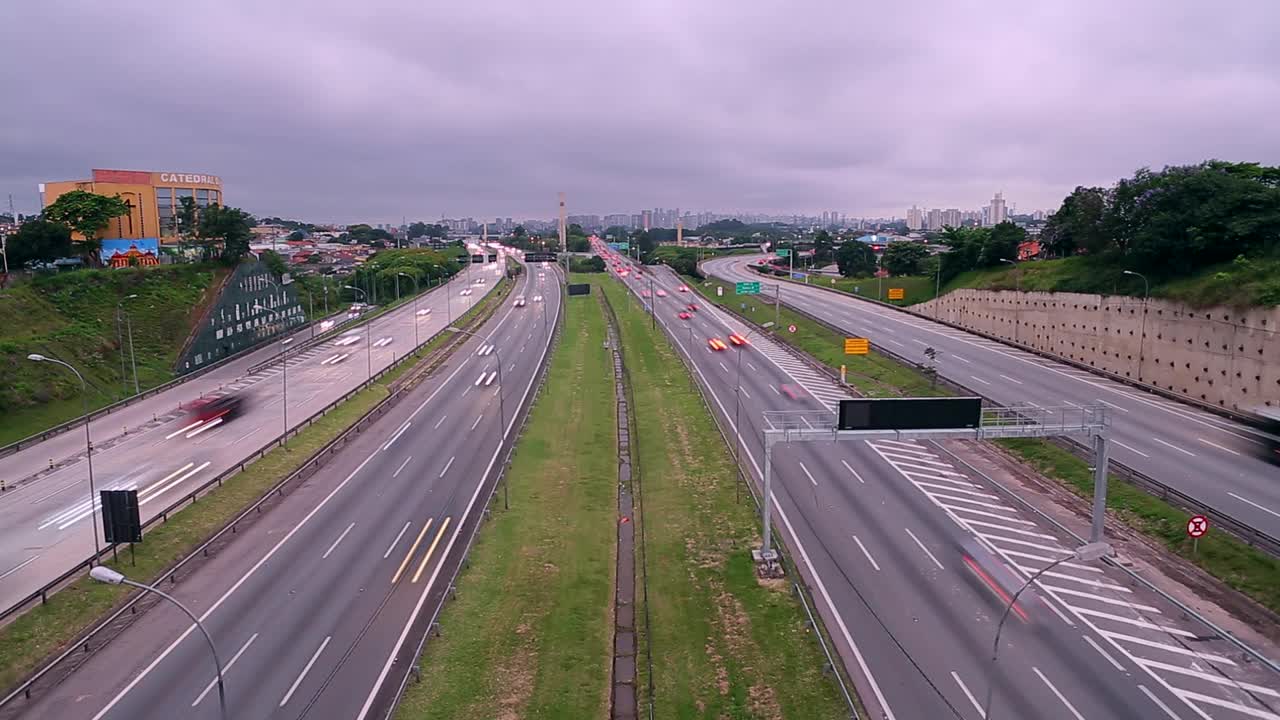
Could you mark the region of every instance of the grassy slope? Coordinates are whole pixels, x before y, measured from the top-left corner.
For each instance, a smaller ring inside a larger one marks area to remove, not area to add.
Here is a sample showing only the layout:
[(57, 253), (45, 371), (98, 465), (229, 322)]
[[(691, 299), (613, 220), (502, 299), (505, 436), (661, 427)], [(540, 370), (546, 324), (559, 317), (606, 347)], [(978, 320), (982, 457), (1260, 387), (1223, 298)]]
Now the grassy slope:
[[(619, 317), (626, 361), (633, 381), (645, 536), (647, 548), (656, 712), (658, 718), (832, 718), (848, 716), (833, 683), (822, 674), (822, 653), (804, 622), (802, 611), (786, 584), (767, 585), (757, 582), (749, 550), (760, 542), (754, 507), (748, 500), (735, 501), (736, 476), (731, 456), (673, 349), (615, 281), (603, 284)], [(646, 688), (645, 665), (640, 661), (640, 691)]]
[(430, 639), (421, 661), (424, 681), (411, 687), (399, 709), (399, 718), (603, 717), (608, 708), (616, 499), (616, 434), (611, 361), (603, 345), (606, 324), (594, 297), (568, 301), (562, 341), (509, 471), (511, 510), (496, 510), (495, 519), (482, 531), (459, 583), (459, 597), (441, 614), (442, 637)]
[[(171, 367), (191, 325), (193, 311), (215, 280), (215, 268), (201, 265), (176, 265), (153, 269), (85, 270), (38, 278), (0, 293), (0, 374), (6, 378), (0, 389), (0, 411), (6, 418), (0, 426), (0, 444), (8, 443), (81, 414), (81, 392), (74, 374), (53, 364), (38, 364), (25, 359), (29, 353), (40, 353), (69, 362), (84, 374), (89, 387), (91, 408), (100, 407), (123, 397), (120, 375), (120, 350), (116, 337), (115, 312), (118, 301), (133, 293), (140, 295), (123, 306), (131, 316), (139, 383), (143, 389), (172, 379)], [(128, 393), (132, 395), (132, 373), (129, 369)]]

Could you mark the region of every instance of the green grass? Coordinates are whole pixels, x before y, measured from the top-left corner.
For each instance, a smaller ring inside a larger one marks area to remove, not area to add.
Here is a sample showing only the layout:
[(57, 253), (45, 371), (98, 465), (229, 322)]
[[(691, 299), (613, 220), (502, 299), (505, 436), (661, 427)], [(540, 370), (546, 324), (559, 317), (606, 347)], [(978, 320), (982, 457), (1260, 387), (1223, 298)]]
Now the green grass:
[[(339, 435), (387, 395), (386, 385), (377, 384), (353, 397), (291, 439), (288, 450), (275, 449), (184, 510), (146, 532), (143, 542), (136, 546), (136, 566), (130, 563), (128, 551), (120, 553), (119, 560), (105, 563), (143, 582), (157, 581), (170, 566), (196, 547), (306, 460), (315, 451)], [(104, 616), (130, 593), (128, 587), (103, 585), (84, 576), (0, 630), (0, 688), (11, 687)]]
[(612, 361), (604, 345), (606, 321), (595, 297), (571, 298), (566, 307), (562, 338), (508, 474), (511, 496), (511, 510), (495, 509), (494, 519), (483, 529), (458, 584), (458, 598), (445, 609), (440, 620), (443, 635), (429, 640), (421, 660), (423, 682), (411, 686), (398, 710), (398, 718), (605, 717), (609, 701), (617, 475)]
[[(1200, 540), (1194, 552), (1192, 541), (1186, 536), (1186, 513), (1111, 474), (1108, 484), (1107, 506), (1128, 525), (1156, 541), (1169, 551), (1194, 563), (1213, 576), (1275, 612), (1280, 612), (1280, 560), (1250, 547), (1224, 532), (1211, 532)], [(1093, 482), (1088, 463), (1062, 448), (1044, 440), (1032, 439), (1005, 439), (996, 442), (1042, 474), (1060, 481), (1075, 494), (1086, 499), (1092, 499)]]
[[(0, 292), (0, 373), (6, 380), (0, 387), (0, 412), (6, 420), (0, 424), (0, 445), (10, 443), (82, 414), (82, 396), (79, 381), (68, 370), (50, 363), (36, 363), (26, 359), (29, 353), (40, 353), (71, 363), (84, 375), (89, 387), (89, 407), (94, 410), (123, 398), (127, 387), (121, 383), (121, 346), (117, 339), (115, 317), (117, 303), (133, 293), (139, 296), (123, 303), (131, 319), (139, 386), (145, 389), (172, 379), (172, 364), (194, 321), (200, 303), (207, 300), (220, 270), (210, 265), (173, 265), (147, 269), (85, 270), (42, 276)], [(127, 394), (133, 394), (132, 369), (128, 369)]]
[[(925, 376), (889, 357), (874, 351), (864, 356), (846, 356), (843, 351), (844, 336), (784, 306), (778, 312), (778, 325), (773, 328), (777, 337), (810, 355), (829, 367), (839, 369), (842, 364), (846, 367), (846, 381), (867, 397), (924, 397), (950, 394), (943, 387), (933, 388)], [(764, 296), (735, 296), (735, 284), (713, 279), (702, 281), (689, 277), (685, 281), (708, 300), (732, 310), (759, 324), (775, 320), (775, 312), (771, 298)], [(716, 296), (716, 286), (724, 288), (724, 296)], [(794, 324), (798, 332), (790, 333), (786, 328)], [(871, 342), (882, 342), (883, 339), (873, 337)]]
[[(736, 472), (729, 452), (672, 347), (615, 280), (602, 284), (618, 316), (625, 358), (633, 386), (642, 501), (641, 516), (645, 533), (652, 635), (640, 638), (652, 644), (657, 718), (844, 718), (848, 713), (833, 681), (822, 673), (824, 658), (787, 583), (757, 581), (749, 551), (761, 542), (754, 507), (746, 497), (735, 499)], [(644, 714), (648, 676), (641, 654), (639, 684)], [(637, 592), (637, 618), (644, 611), (643, 597)]]

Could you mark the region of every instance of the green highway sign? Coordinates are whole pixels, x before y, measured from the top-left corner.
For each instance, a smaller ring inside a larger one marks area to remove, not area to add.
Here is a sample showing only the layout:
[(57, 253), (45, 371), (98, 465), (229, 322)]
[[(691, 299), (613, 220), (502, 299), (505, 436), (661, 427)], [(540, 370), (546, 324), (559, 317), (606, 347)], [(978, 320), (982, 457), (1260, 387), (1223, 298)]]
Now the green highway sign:
[(761, 289), (761, 282), (736, 282), (736, 294), (741, 295), (752, 295), (759, 294)]
[(782, 249), (777, 249), (775, 254), (779, 257), (789, 257), (791, 254), (791, 250), (788, 248), (780, 248)]

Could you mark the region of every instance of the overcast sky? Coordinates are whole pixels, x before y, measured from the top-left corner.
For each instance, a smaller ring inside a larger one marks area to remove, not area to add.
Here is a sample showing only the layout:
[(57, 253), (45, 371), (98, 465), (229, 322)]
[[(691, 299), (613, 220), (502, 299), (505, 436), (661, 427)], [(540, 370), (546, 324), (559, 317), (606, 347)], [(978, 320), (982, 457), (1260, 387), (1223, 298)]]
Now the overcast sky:
[(903, 216), (908, 205), (978, 208), (998, 189), (1021, 210), (1052, 208), (1077, 184), (1107, 184), (1137, 168), (1217, 159), (1280, 162), (1280, 1), (1141, 0), (1052, 2), (901, 0), (887, 3), (732, 0), (433, 2), (418, 0), (245, 0), (168, 4), (138, 1), (16, 0), (6, 3), (0, 23), (0, 193), (12, 193), (19, 212), (37, 209), (36, 182), (84, 178), (93, 167), (207, 173), (222, 176), (227, 201), (257, 214), (342, 222), (471, 216), (552, 217), (558, 190), (567, 192), (570, 213), (636, 212), (645, 207)]

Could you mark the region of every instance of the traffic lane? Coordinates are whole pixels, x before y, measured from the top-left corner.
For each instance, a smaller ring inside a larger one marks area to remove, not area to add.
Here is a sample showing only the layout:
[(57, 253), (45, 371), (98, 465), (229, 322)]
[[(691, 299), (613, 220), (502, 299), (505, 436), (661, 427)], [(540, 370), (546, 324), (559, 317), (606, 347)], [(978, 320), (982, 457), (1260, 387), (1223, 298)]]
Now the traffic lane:
[[(95, 456), (94, 466), (97, 489), (137, 486), (152, 492), (142, 499), (143, 520), (148, 520), (178, 497), (245, 458), (245, 442), (260, 433), (274, 437), (273, 416), (282, 422), (283, 375), (280, 382), (259, 382), (252, 391), (247, 411), (237, 421), (207, 432), (197, 427), (186, 433), (177, 432), (191, 424), (184, 419), (133, 438)], [(92, 552), (93, 542), (87, 477), (58, 485), (58, 492), (35, 495), (40, 504), (0, 503), (4, 520), (0, 534), (0, 573), (7, 573), (0, 601), (6, 606), (21, 599)], [(351, 378), (351, 367), (334, 365), (296, 369), (288, 375), (291, 390), (289, 422), (295, 426), (308, 416), (307, 409), (317, 411), (364, 378)], [(138, 457), (170, 457), (175, 452), (183, 455), (188, 461), (172, 460), (171, 466), (138, 478)], [(375, 371), (391, 363), (394, 350), (375, 356)], [(171, 452), (158, 455), (160, 442), (173, 446)], [(268, 376), (278, 374), (273, 368), (263, 370)], [(32, 494), (44, 483), (32, 483)], [(198, 434), (198, 439), (184, 436)]]
[[(425, 383), (378, 421), (379, 431), (370, 430), (362, 433), (322, 471), (286, 496), (280, 505), (263, 516), (237, 539), (237, 545), (227, 548), (173, 589), (173, 593), (200, 615), (210, 604), (210, 598), (220, 597), (231, 588), (235, 588), (223, 608), (209, 618), (216, 637), (222, 637), (216, 624), (230, 618), (230, 632), (234, 637), (239, 616), (255, 607), (258, 597), (266, 596), (278, 578), (271, 573), (285, 573), (293, 564), (285, 558), (294, 553), (323, 544), (323, 518), (312, 515), (323, 500), (345, 485), (338, 480), (354, 478), (360, 463), (378, 454), (388, 435), (415, 411), (415, 397), (433, 389)], [(56, 705), (48, 717), (65, 717), (69, 710), (85, 700), (99, 699), (103, 689), (121, 688), (146, 667), (149, 661), (189, 626), (185, 617), (164, 607), (146, 616), (148, 633), (129, 632), (95, 655), (86, 667), (57, 689), (57, 696), (73, 698)], [(158, 666), (180, 678), (194, 674), (187, 670), (207, 661), (207, 653), (199, 638), (189, 637), (175, 651), (188, 655), (170, 664), (170, 658)], [(260, 548), (273, 546), (293, 530), (292, 544), (273, 559), (270, 565), (253, 570), (261, 557)], [(73, 681), (86, 684), (82, 689), (70, 686)], [(253, 548), (248, 552), (237, 552), (234, 547)], [(142, 701), (136, 709), (145, 710), (148, 702)], [(151, 648), (151, 653), (140, 652), (140, 646)], [(334, 509), (338, 502), (325, 506)], [(234, 607), (241, 602), (247, 607)], [(345, 494), (340, 502), (348, 502)]]
[[(1054, 397), (1043, 399), (1048, 404), (1103, 402), (1112, 408), (1116, 456), (1126, 463), (1256, 527), (1274, 533), (1280, 530), (1280, 491), (1273, 481), (1275, 470), (1250, 454), (1252, 430), (1241, 425), (1077, 369), (919, 318), (905, 319), (894, 316), (898, 313), (820, 290), (784, 284), (784, 300), (813, 313), (819, 305), (838, 304), (845, 312), (832, 319), (837, 326), (850, 327), (850, 318), (874, 314), (886, 323), (882, 330), (908, 339), (918, 333), (943, 352), (939, 370), (946, 376), (976, 389), (1004, 404), (1016, 404), (1025, 399), (1026, 388), (1046, 388)], [(1233, 480), (1226, 488), (1216, 481), (1225, 475)], [(1001, 376), (1022, 380), (1013, 382), (1004, 381)], [(1205, 477), (1215, 477), (1215, 482), (1204, 482)]]

